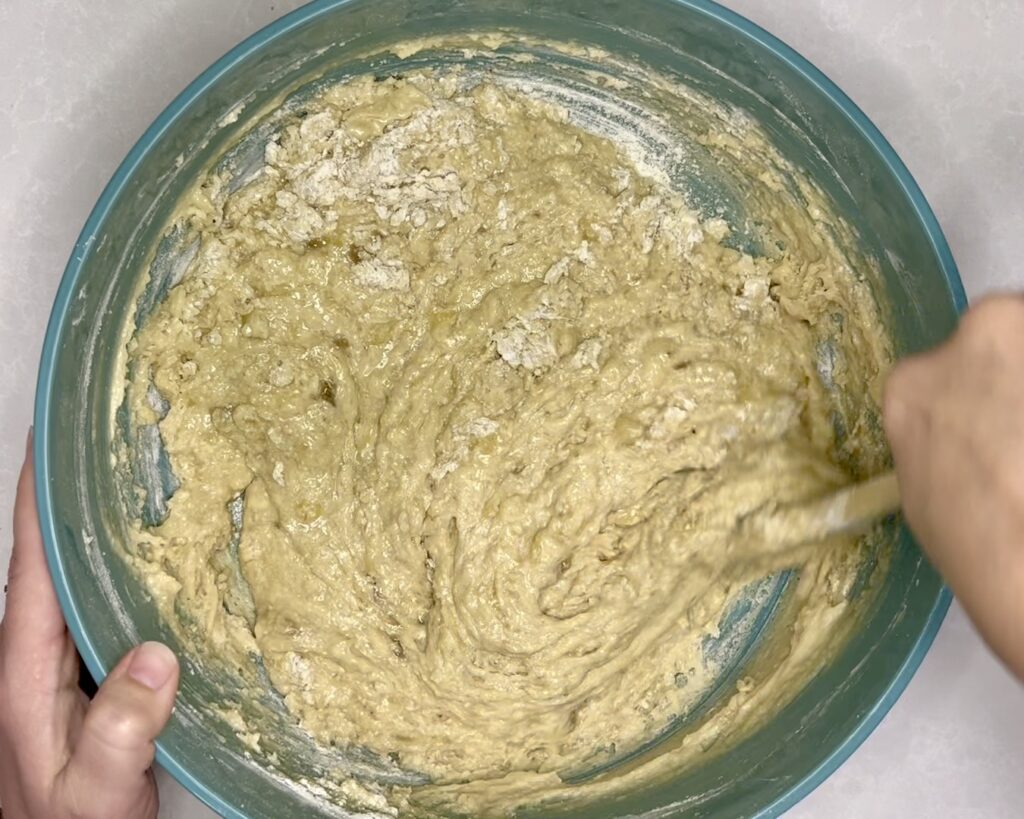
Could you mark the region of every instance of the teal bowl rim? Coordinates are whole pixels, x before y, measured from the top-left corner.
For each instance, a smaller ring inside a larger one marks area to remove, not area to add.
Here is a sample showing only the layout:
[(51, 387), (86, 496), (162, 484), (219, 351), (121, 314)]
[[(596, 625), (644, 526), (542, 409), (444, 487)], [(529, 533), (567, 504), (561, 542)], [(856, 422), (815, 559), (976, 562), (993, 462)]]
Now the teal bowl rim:
[[(264, 27), (224, 55), (197, 77), (154, 121), (124, 159), (96, 203), (75, 244), (58, 289), (44, 339), (35, 400), (34, 427), (37, 432), (34, 443), (38, 508), (47, 560), (68, 628), (92, 676), (100, 682), (107, 674), (89, 635), (83, 630), (80, 614), (71, 594), (57, 537), (55, 517), (50, 490), (48, 431), (51, 413), (55, 357), (69, 307), (84, 263), (114, 201), (137, 166), (172, 123), (217, 80), (240, 61), (284, 33), (355, 0), (315, 0)], [(890, 144), (872, 122), (834, 82), (791, 47), (746, 18), (709, 0), (672, 0), (677, 4), (707, 16), (774, 54), (828, 97), (870, 144), (900, 184), (930, 240), (944, 274), (958, 313), (967, 307), (967, 298), (953, 257), (938, 221), (915, 180)], [(757, 817), (775, 817), (796, 804), (832, 774), (870, 735), (899, 698), (930, 648), (952, 601), (951, 591), (943, 587), (914, 647), (882, 696), (837, 748), (786, 793), (760, 811)], [(157, 740), (156, 761), (195, 796), (226, 819), (249, 819), (186, 770)]]

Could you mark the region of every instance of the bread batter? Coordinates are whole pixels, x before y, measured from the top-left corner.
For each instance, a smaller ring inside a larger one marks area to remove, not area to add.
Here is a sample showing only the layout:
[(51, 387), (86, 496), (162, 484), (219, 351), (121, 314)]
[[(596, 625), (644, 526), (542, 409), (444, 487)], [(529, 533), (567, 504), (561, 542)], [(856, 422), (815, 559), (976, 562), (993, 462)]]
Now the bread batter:
[[(430, 800), (496, 813), (561, 786), (557, 775), (636, 748), (693, 705), (706, 670), (701, 650), (737, 588), (777, 568), (724, 546), (735, 519), (768, 501), (814, 497), (886, 458), (871, 387), (888, 360), (873, 301), (807, 212), (784, 212), (790, 233), (763, 259), (735, 249), (723, 219), (705, 219), (614, 141), (574, 125), (559, 107), (491, 82), (423, 71), (400, 78), (354, 80), (325, 90), (267, 144), (264, 170), (234, 193), (213, 173), (190, 196), (187, 215), (202, 244), (188, 272), (129, 342), (129, 397), (136, 424), (157, 424), (177, 479), (166, 520), (140, 530), (131, 550), (153, 593), (190, 638), (220, 654), (261, 655), (274, 685), (303, 726), (322, 742), (368, 748), (432, 779)], [(827, 630), (838, 621), (858, 562), (846, 552), (816, 546), (806, 556), (796, 621)], [(737, 697), (750, 698), (751, 681), (741, 681)], [(239, 564), (227, 555), (234, 536)]]

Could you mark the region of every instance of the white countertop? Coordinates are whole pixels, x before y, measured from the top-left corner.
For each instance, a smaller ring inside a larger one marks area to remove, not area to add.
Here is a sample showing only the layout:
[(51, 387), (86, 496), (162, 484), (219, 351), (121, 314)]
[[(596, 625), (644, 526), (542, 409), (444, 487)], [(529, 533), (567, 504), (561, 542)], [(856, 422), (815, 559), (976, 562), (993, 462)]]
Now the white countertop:
[[(121, 159), (155, 116), (200, 71), (257, 28), (301, 4), (290, 0), (170, 0), (158, 3), (134, 0), (0, 0), (0, 457), (0, 567), (7, 566), (10, 544), (10, 511), (31, 410), (38, 357), (51, 301), (72, 245), (92, 205)], [(1020, 0), (786, 0), (728, 0), (727, 4), (780, 36), (833, 78), (874, 120), (914, 173), (942, 222), (972, 299), (989, 290), (1024, 285), (1024, 5)], [(798, 818), (865, 819), (912, 816), (998, 819), (1024, 816), (1024, 689), (991, 658), (955, 604), (920, 670), (886, 719), (840, 770), (787, 815)], [(160, 778), (165, 819), (206, 819), (214, 815), (166, 776)]]

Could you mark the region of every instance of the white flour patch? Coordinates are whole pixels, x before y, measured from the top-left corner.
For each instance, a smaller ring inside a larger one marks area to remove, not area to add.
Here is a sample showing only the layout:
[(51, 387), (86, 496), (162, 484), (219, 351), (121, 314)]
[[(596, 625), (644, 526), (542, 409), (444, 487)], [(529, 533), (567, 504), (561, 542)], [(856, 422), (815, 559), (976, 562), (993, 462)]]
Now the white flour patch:
[(377, 258), (372, 258), (357, 263), (353, 269), (356, 280), (361, 286), (381, 290), (408, 290), (410, 286), (410, 279), (409, 272), (401, 262), (396, 260), (385, 260)]
[(544, 321), (529, 317), (518, 317), (494, 334), (494, 340), (499, 356), (512, 367), (520, 367), (538, 374), (552, 365), (558, 357), (553, 339)]

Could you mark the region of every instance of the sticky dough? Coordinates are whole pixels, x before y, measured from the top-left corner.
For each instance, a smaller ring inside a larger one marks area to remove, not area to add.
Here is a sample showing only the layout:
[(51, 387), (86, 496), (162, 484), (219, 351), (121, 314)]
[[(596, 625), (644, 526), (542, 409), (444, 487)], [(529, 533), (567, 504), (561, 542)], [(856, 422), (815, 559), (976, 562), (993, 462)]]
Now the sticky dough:
[[(622, 145), (570, 123), (565, 110), (510, 89), (423, 72), (381, 82), (357, 80), (324, 91), (267, 144), (264, 171), (233, 194), (212, 174), (193, 192), (185, 211), (202, 244), (189, 272), (129, 342), (131, 408), (138, 424), (156, 421), (152, 386), (171, 408), (158, 425), (179, 484), (162, 525), (137, 529), (136, 562), (157, 598), (194, 638), (221, 653), (261, 654), (273, 683), (302, 725), (321, 741), (369, 748), (433, 779), (435, 796), (493, 812), (560, 788), (554, 775), (639, 746), (692, 706), (709, 677), (701, 647), (742, 585), (776, 569), (726, 542), (737, 517), (769, 501), (813, 497), (884, 457), (871, 390), (888, 357), (873, 302), (827, 236), (800, 207), (778, 212), (788, 234), (762, 258), (732, 248), (730, 226), (720, 218), (703, 219), (665, 182), (644, 174)], [(841, 544), (805, 554), (795, 627), (807, 631), (837, 629), (857, 565)], [(769, 676), (763, 702), (783, 702), (814, 668), (800, 659), (791, 677)], [(237, 573), (223, 557), (232, 533), (230, 503), (245, 504)], [(746, 679), (718, 720), (733, 720), (759, 688)], [(820, 358), (827, 347), (832, 367), (823, 383)], [(837, 442), (837, 417), (848, 433)]]

